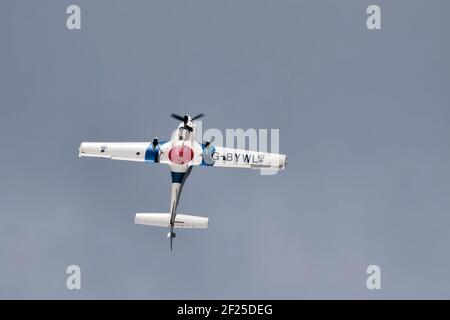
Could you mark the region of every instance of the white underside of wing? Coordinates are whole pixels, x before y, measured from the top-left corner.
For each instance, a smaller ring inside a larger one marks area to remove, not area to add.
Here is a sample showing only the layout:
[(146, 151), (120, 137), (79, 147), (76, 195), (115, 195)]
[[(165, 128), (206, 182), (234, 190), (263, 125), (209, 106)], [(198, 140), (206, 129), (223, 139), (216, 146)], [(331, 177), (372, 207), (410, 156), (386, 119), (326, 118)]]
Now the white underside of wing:
[[(171, 213), (137, 213), (135, 217), (135, 223), (138, 224), (154, 226), (165, 227), (169, 227), (170, 223)], [(177, 228), (207, 228), (209, 219), (206, 217), (195, 216), (183, 214), (177, 214), (175, 218), (174, 227)]]
[(285, 168), (287, 161), (286, 155), (282, 154), (270, 153), (238, 149), (214, 146), (214, 152), (210, 155), (214, 162), (213, 166), (224, 167), (241, 168), (264, 169), (262, 168), (281, 170)]
[[(286, 155), (281, 154), (253, 151), (215, 146), (203, 150), (200, 144), (196, 142), (187, 142), (174, 140), (167, 142), (155, 149), (150, 142), (84, 142), (80, 144), (79, 153), (79, 157), (95, 157), (129, 161), (166, 163), (172, 166), (177, 166), (178, 159), (184, 159), (183, 155), (171, 152), (182, 145), (188, 150), (192, 150), (193, 155), (187, 162), (183, 163), (183, 167), (194, 165), (204, 165), (221, 167), (262, 169), (281, 170), (286, 167), (287, 159)], [(172, 153), (172, 159), (169, 158)]]
[(93, 157), (106, 158), (115, 160), (138, 161), (145, 162), (145, 156), (146, 152), (151, 142), (82, 142), (79, 148), (79, 157)]

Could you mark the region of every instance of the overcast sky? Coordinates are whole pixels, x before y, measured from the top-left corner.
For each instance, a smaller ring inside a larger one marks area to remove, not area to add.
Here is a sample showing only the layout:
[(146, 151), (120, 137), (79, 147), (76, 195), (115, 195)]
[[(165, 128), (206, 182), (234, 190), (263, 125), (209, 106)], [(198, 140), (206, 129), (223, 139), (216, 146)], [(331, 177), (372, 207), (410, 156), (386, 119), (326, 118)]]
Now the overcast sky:
[[(290, 298), (450, 298), (450, 232), (450, 53), (448, 15), (449, 1), (347, 1), (263, 1), (259, 0), (119, 1), (5, 1), (0, 8), (0, 298)], [(208, 230), (179, 230), (171, 254), (165, 229), (134, 224), (135, 212), (168, 212), (170, 195), (170, 176), (168, 166), (95, 159), (77, 158), (80, 141), (151, 141), (154, 137), (167, 138), (178, 123), (169, 118), (170, 112), (195, 114), (205, 112), (203, 128), (280, 128), (280, 152), (288, 154), (288, 168), (276, 176), (260, 176), (257, 171), (196, 167), (185, 184), (178, 212), (211, 217)], [(382, 9), (382, 30), (370, 31), (366, 28), (367, 6), (376, 2)], [(81, 267), (82, 290), (66, 290), (66, 268), (73, 263)], [(81, 30), (70, 31), (66, 27), (66, 7), (71, 4), (81, 5)], [(380, 265), (382, 290), (366, 289), (366, 267), (373, 264)]]

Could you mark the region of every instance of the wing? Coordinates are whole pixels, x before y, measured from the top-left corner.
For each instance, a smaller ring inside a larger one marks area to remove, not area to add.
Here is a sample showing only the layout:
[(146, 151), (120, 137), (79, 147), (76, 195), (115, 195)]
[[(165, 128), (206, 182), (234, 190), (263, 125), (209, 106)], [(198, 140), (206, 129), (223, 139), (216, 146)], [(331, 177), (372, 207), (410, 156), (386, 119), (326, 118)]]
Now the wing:
[(144, 162), (159, 162), (159, 145), (154, 147), (151, 142), (82, 142), (79, 148), (79, 157), (98, 157), (116, 160), (120, 160)]
[(269, 153), (222, 147), (209, 145), (203, 148), (203, 158), (202, 165), (209, 166), (243, 168), (262, 169), (264, 168), (281, 170), (285, 168), (287, 161), (287, 157), (283, 154)]

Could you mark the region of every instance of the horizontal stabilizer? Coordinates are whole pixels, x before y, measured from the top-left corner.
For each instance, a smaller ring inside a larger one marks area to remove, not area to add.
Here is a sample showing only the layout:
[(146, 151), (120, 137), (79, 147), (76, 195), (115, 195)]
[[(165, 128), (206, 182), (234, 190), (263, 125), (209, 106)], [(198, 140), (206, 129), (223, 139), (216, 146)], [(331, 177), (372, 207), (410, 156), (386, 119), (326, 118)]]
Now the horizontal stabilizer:
[[(135, 223), (138, 224), (154, 226), (165, 227), (169, 227), (171, 214), (169, 213), (137, 213), (135, 217)], [(203, 217), (181, 214), (177, 214), (175, 218), (174, 227), (177, 228), (208, 228), (208, 217)]]

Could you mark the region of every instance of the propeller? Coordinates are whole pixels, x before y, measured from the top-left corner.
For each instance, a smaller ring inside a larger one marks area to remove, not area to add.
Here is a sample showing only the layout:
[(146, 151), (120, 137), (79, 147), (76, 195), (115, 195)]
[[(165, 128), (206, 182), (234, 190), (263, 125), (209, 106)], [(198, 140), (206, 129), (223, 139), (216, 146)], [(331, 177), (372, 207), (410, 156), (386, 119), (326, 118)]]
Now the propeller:
[[(187, 114), (183, 116), (178, 115), (172, 112), (171, 117), (177, 120), (182, 121), (185, 125), (189, 120), (189, 116)], [(204, 113), (201, 113), (197, 115), (194, 117), (190, 119), (193, 121), (194, 121), (203, 117), (204, 117)]]
[(176, 113), (172, 113), (171, 116), (173, 118), (180, 121), (187, 122), (187, 115), (183, 116), (185, 117), (175, 114)]
[(205, 116), (203, 115), (205, 114), (201, 113), (192, 118), (190, 118), (187, 114), (183, 116), (178, 115), (172, 112), (171, 117), (177, 120), (182, 121), (184, 125), (184, 126), (182, 127), (190, 132), (194, 131), (192, 127), (188, 125), (189, 120), (194, 121), (203, 117)]
[(194, 121), (201, 118), (205, 116), (204, 113), (201, 113), (196, 116), (192, 118), (192, 121)]

